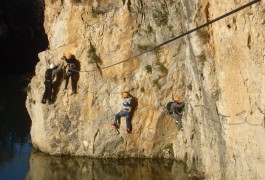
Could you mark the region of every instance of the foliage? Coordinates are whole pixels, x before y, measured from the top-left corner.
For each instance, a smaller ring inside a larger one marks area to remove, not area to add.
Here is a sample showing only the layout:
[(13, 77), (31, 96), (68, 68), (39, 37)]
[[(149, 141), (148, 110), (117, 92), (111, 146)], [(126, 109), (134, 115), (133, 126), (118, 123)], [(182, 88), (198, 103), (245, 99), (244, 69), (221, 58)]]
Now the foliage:
[(137, 48), (142, 51), (147, 50), (152, 48), (152, 46), (150, 45), (143, 45), (137, 44)]
[(192, 85), (190, 84), (186, 87), (190, 90), (192, 90)]
[(173, 143), (170, 143), (166, 145), (165, 149), (168, 149), (173, 151)]
[(206, 55), (203, 53), (199, 55), (198, 58), (198, 62), (201, 63), (202, 66), (204, 66), (207, 59), (206, 60)]
[(157, 64), (159, 67), (160, 72), (164, 74), (167, 74), (168, 73), (168, 69), (164, 66), (165, 65), (159, 62), (157, 62)]
[(172, 154), (174, 153), (173, 148), (173, 143), (170, 143), (166, 145), (165, 148), (166, 149), (168, 149), (171, 155)]
[(159, 26), (163, 26), (167, 25), (169, 18), (168, 19), (169, 13), (169, 12), (167, 8), (166, 4), (161, 4), (161, 9), (158, 10), (156, 9), (153, 14), (153, 18), (154, 18), (157, 25)]
[(210, 38), (210, 35), (207, 30), (203, 29), (197, 31), (197, 35), (198, 35), (202, 42), (203, 43), (205, 44), (209, 42)]
[(193, 157), (192, 162), (192, 163), (191, 167), (189, 171), (192, 172), (197, 172), (196, 160), (195, 157)]
[(95, 19), (98, 15), (106, 13), (101, 9), (99, 8), (92, 8), (92, 15)]
[(29, 85), (26, 87), (22, 88), (22, 92), (29, 93), (31, 92), (31, 86)]
[(143, 88), (142, 86), (140, 90), (143, 94), (145, 91), (144, 86)]
[(152, 81), (155, 86), (159, 89), (161, 88), (161, 87), (158, 81), (159, 81), (159, 77), (158, 79), (156, 79)]
[(185, 152), (184, 159), (184, 163), (187, 163), (188, 159), (188, 154), (189, 153)]
[(152, 26), (148, 25), (147, 29), (147, 33), (152, 33), (153, 31), (153, 30)]
[(145, 69), (148, 73), (152, 73), (152, 66), (151, 65), (147, 65), (146, 67), (145, 65)]
[(91, 58), (90, 63), (101, 63), (101, 59), (100, 58), (96, 53), (96, 47), (95, 49), (94, 45), (90, 44), (90, 46), (87, 53), (89, 55), (87, 56)]
[(173, 26), (172, 25), (168, 25), (168, 28), (171, 32), (173, 30)]

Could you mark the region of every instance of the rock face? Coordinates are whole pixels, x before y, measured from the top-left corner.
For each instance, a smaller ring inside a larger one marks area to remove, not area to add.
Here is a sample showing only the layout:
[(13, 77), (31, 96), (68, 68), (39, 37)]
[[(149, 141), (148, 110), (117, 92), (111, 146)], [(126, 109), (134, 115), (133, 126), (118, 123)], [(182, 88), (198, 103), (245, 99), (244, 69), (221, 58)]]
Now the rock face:
[[(49, 49), (39, 54), (40, 60), (36, 67), (36, 75), (30, 84), (31, 90), (28, 94), (27, 107), (32, 120), (32, 128), (31, 133), (33, 145), (43, 151), (54, 155), (58, 154), (83, 155), (95, 157), (115, 157), (119, 156), (146, 157), (173, 157), (172, 148), (173, 141), (177, 136), (177, 128), (173, 119), (168, 116), (164, 105), (176, 95), (184, 95), (184, 69), (185, 51), (184, 40), (174, 42), (169, 45), (140, 57), (109, 68), (103, 68), (126, 59), (168, 39), (179, 34), (183, 29), (180, 3), (167, 4), (163, 2), (153, 2), (146, 4), (142, 2), (134, 2), (110, 1), (106, 3), (89, 2), (55, 1), (46, 1), (45, 26), (50, 44)], [(65, 81), (61, 83), (59, 78), (56, 83), (59, 88), (55, 103), (51, 105), (44, 105), (40, 103), (44, 89), (44, 75), (46, 67), (46, 60), (56, 64), (60, 64), (63, 53), (68, 51), (72, 52), (80, 63), (80, 70), (78, 82), (78, 94), (72, 96), (70, 83), (67, 91), (63, 91)], [(129, 91), (134, 98), (137, 105), (132, 120), (132, 134), (126, 134), (125, 119), (121, 118), (121, 127), (118, 133), (111, 125), (115, 114), (121, 110), (121, 94), (124, 90)], [(103, 69), (98, 70), (97, 65)]]
[[(227, 2), (195, 1), (188, 0), (178, 1), (149, 1), (111, 0), (107, 1), (83, 0), (45, 0), (45, 27), (50, 44), (49, 49), (39, 54), (40, 61), (36, 67), (36, 75), (31, 82), (26, 105), (32, 120), (31, 136), (33, 145), (43, 151), (52, 155), (65, 154), (78, 156), (105, 157), (174, 157), (187, 163), (191, 170), (204, 171), (207, 179), (261, 179), (264, 175), (265, 145), (259, 143), (265, 135), (263, 82), (265, 77), (264, 61), (265, 55), (264, 0), (185, 37), (136, 58), (114, 66), (109, 66), (138, 54), (182, 33), (232, 10), (247, 2), (239, 0)], [(78, 81), (78, 94), (71, 95), (71, 85), (67, 91), (63, 91), (64, 83), (58, 78), (56, 82), (58, 91), (55, 95), (55, 102), (51, 105), (44, 105), (40, 103), (44, 89), (44, 74), (46, 67), (46, 59), (58, 65), (63, 52), (72, 52), (80, 63), (80, 71)], [(125, 129), (125, 120), (121, 118), (121, 127), (118, 133), (111, 125), (114, 116), (120, 109), (120, 93), (125, 90), (129, 91), (134, 98), (137, 105), (132, 119), (132, 133), (128, 135)], [(165, 104), (177, 95), (185, 98), (186, 106), (183, 120), (184, 130), (179, 132), (174, 121), (166, 113)]]

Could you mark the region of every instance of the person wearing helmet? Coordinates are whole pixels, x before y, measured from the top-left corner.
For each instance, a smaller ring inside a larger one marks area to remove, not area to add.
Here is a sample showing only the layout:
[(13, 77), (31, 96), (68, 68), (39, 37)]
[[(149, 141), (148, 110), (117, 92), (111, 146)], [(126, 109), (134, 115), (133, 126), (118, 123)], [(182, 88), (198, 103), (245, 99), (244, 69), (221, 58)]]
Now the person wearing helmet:
[(62, 60), (64, 60), (67, 64), (67, 70), (65, 80), (66, 78), (65, 86), (65, 90), (67, 90), (68, 83), (69, 81), (70, 76), (71, 78), (72, 94), (76, 94), (77, 92), (76, 84), (75, 80), (76, 76), (76, 61), (73, 54), (69, 52), (67, 52), (67, 54), (66, 52), (62, 58)]
[(55, 76), (62, 68), (62, 64), (60, 64), (60, 66), (56, 68), (55, 68), (54, 64), (50, 64), (48, 68), (45, 73), (45, 79), (44, 83), (45, 85), (45, 89), (41, 103), (45, 104), (47, 100), (49, 105), (50, 104), (52, 103), (52, 90), (53, 90), (52, 86), (52, 82)]
[(183, 130), (182, 127), (182, 120), (183, 112), (185, 105), (185, 103), (181, 101), (180, 97), (175, 97), (173, 102), (170, 102), (167, 104), (168, 114), (175, 119), (176, 119), (176, 122), (181, 130)]
[(120, 120), (120, 118), (125, 116), (126, 118), (126, 129), (129, 134), (131, 130), (130, 123), (130, 119), (132, 107), (131, 108), (132, 104), (132, 96), (127, 92), (122, 92), (122, 108), (120, 112), (115, 115), (114, 119), (114, 123), (111, 125), (115, 127), (115, 128), (119, 128), (118, 120), (119, 122)]

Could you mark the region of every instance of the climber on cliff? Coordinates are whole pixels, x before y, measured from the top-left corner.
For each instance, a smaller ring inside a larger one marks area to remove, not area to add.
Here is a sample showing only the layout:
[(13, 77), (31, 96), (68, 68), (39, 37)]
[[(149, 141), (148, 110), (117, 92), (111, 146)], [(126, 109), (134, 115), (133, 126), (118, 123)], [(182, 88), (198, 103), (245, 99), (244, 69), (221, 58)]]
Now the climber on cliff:
[(56, 74), (62, 69), (63, 64), (62, 62), (59, 66), (55, 67), (54, 64), (50, 64), (48, 68), (45, 73), (45, 79), (44, 83), (45, 85), (45, 89), (41, 103), (45, 104), (47, 100), (49, 105), (50, 104), (52, 103), (53, 84), (53, 82), (52, 82)]
[(181, 130), (183, 130), (182, 124), (182, 120), (183, 112), (185, 105), (185, 103), (181, 101), (180, 97), (176, 97), (175, 96), (174, 101), (168, 103), (167, 106), (168, 114), (175, 119), (176, 119), (176, 122)]
[(122, 110), (118, 113), (115, 115), (114, 119), (114, 123), (111, 125), (118, 129), (119, 127), (118, 121), (120, 121), (120, 118), (124, 116), (126, 117), (126, 127), (127, 133), (130, 133), (131, 132), (130, 121), (132, 106), (132, 96), (127, 92), (122, 92)]
[(76, 94), (77, 93), (76, 76), (76, 71), (77, 73), (76, 67), (77, 65), (76, 60), (73, 54), (69, 52), (67, 54), (66, 52), (62, 58), (62, 60), (64, 60), (67, 64), (67, 70), (65, 80), (66, 78), (65, 86), (65, 90), (67, 90), (68, 83), (69, 81), (70, 76), (71, 78), (72, 94)]

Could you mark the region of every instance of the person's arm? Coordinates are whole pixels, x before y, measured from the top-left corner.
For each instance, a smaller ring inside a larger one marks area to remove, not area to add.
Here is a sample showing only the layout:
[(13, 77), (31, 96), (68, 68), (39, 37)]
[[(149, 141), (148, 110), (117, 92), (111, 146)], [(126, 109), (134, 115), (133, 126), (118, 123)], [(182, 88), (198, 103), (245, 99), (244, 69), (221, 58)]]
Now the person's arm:
[(174, 110), (178, 107), (179, 107), (177, 103), (175, 102), (173, 102), (170, 107), (170, 110)]

